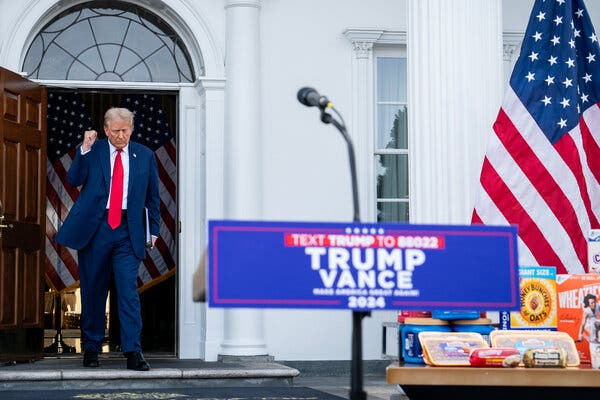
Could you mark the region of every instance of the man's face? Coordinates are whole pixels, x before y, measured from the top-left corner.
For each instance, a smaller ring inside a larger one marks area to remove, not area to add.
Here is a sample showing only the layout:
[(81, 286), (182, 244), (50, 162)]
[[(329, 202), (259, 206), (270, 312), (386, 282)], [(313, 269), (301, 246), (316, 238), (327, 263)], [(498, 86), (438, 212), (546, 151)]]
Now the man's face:
[(132, 132), (132, 127), (128, 121), (120, 119), (113, 119), (108, 122), (104, 129), (107, 137), (112, 145), (119, 149), (124, 148), (129, 142)]

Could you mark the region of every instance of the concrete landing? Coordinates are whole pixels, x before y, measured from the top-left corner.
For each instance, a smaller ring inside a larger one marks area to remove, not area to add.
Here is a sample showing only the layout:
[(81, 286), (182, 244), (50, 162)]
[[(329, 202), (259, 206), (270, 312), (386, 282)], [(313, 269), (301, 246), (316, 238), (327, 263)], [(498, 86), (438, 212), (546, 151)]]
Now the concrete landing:
[(125, 358), (101, 358), (99, 368), (83, 368), (81, 358), (44, 359), (39, 361), (27, 363), (7, 364), (0, 367), (0, 390), (29, 389), (49, 390), (79, 388), (152, 388), (184, 386), (188, 387), (199, 386), (284, 386), (293, 384), (293, 378), (299, 376), (299, 370), (272, 362), (205, 362), (200, 360), (160, 359), (147, 358), (152, 370), (144, 372), (127, 370)]

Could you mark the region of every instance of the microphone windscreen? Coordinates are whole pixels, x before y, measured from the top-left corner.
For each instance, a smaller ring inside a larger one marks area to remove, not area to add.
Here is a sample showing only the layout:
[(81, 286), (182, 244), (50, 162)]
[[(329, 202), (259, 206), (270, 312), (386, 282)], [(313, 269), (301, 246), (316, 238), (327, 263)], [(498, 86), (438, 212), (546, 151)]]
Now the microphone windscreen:
[(307, 99), (308, 95), (312, 93), (317, 93), (315, 89), (310, 87), (303, 87), (297, 91), (297, 98), (299, 102), (307, 106), (314, 106)]

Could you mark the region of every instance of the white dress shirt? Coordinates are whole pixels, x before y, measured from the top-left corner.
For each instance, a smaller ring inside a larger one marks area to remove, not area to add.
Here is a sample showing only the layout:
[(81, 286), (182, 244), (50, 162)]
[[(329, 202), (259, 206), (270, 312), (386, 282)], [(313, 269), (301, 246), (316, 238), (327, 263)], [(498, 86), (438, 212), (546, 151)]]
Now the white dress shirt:
[[(123, 190), (122, 209), (125, 210), (127, 209), (127, 204), (129, 173), (129, 160), (128, 145), (122, 149), (121, 158), (124, 173)], [(117, 148), (108, 141), (110, 153), (111, 177), (111, 181), (110, 183), (112, 188), (112, 176), (114, 168), (114, 165), (117, 153)], [(110, 194), (106, 207), (108, 209), (110, 202)]]

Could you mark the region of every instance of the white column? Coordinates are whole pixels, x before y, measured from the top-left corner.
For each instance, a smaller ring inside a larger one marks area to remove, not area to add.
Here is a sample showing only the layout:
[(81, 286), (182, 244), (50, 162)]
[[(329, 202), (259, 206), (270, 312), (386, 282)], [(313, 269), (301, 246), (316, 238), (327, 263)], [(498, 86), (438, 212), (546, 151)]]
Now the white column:
[(409, 161), (411, 169), (410, 192), (411, 222), (426, 223), (470, 223), (474, 195), (485, 150), (485, 142), (499, 109), (503, 90), (502, 66), (503, 62), (501, 11), (501, 0), (408, 0), (409, 130)]
[[(225, 125), (225, 149), (226, 155), (224, 169), (224, 203), (225, 219), (260, 219), (262, 215), (262, 181), (261, 177), (262, 147), (260, 112), (260, 16), (261, 0), (226, 0), (226, 58)], [(224, 331), (220, 354), (226, 356), (251, 356), (267, 354), (263, 328), (263, 314), (261, 310), (239, 309), (227, 309), (224, 313)]]

